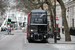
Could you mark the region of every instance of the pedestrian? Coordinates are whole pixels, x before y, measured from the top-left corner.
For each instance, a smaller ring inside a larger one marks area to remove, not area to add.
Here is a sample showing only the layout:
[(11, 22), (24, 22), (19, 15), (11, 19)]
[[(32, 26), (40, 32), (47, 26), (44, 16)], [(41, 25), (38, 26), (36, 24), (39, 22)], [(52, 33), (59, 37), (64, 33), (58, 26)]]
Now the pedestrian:
[(53, 38), (53, 34), (51, 32), (50, 34), (50, 38)]
[(49, 37), (52, 38), (53, 38), (53, 35), (51, 31), (51, 29), (50, 27), (49, 33)]
[(9, 35), (10, 30), (10, 26), (7, 26), (7, 31)]
[(62, 28), (62, 32), (64, 35), (64, 28)]

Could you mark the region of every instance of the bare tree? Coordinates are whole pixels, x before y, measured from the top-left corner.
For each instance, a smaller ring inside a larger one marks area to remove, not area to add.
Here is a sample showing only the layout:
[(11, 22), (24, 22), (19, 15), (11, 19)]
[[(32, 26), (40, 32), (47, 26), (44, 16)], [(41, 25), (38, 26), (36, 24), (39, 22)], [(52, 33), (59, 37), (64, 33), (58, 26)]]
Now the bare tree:
[(65, 41), (71, 41), (71, 37), (70, 36), (68, 24), (66, 18), (66, 9), (64, 4), (62, 0), (57, 0), (59, 3), (61, 7), (62, 11), (62, 17), (64, 25), (65, 33)]
[(42, 7), (42, 10), (43, 8), (42, 4), (43, 6), (43, 2), (40, 2), (40, 0), (16, 0), (13, 2), (16, 2), (16, 6), (12, 7), (15, 8), (19, 9), (17, 10), (22, 10), (26, 13), (31, 13), (29, 12), (33, 9), (37, 9), (41, 7)]
[(19, 10), (23, 10), (25, 13), (29, 13), (31, 10), (36, 8), (36, 4), (35, 6), (30, 2), (27, 0), (17, 0), (13, 1), (16, 2), (16, 6), (13, 7)]
[(0, 11), (2, 15), (5, 11), (5, 8), (7, 8), (8, 1), (6, 0), (0, 0)]

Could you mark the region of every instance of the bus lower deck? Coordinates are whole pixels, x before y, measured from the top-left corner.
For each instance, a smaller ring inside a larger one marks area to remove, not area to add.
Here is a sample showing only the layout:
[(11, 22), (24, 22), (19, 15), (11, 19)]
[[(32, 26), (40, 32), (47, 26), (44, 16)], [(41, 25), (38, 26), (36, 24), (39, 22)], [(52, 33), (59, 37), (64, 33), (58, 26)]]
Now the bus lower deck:
[(28, 38), (29, 36), (29, 40), (38, 41), (47, 40), (48, 38), (47, 30), (47, 26), (45, 25), (31, 25), (30, 28), (28, 36), (29, 34)]

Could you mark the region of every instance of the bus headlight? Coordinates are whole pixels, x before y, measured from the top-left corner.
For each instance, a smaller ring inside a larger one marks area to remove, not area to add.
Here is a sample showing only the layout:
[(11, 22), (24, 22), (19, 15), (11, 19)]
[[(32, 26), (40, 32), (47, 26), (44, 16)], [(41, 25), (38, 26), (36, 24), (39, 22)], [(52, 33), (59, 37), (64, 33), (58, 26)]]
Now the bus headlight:
[(33, 35), (30, 36), (33, 37)]
[(32, 28), (31, 31), (32, 32), (33, 32)]
[(44, 38), (46, 38), (46, 35), (44, 35)]

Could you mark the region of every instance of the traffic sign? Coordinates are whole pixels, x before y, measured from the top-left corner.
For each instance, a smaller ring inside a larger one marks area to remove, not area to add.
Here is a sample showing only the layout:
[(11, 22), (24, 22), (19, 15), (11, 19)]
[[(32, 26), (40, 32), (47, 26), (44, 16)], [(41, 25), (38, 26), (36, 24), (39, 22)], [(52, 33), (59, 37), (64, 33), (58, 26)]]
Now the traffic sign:
[(56, 25), (59, 25), (59, 20), (57, 15), (56, 18)]

